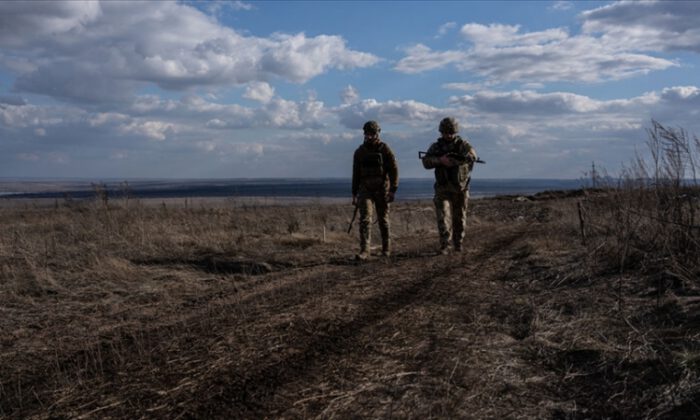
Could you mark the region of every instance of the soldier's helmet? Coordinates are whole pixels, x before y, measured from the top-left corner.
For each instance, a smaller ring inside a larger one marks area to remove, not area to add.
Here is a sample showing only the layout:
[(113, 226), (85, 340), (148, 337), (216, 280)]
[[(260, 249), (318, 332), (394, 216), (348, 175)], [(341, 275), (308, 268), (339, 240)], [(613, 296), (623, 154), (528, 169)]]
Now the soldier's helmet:
[(447, 134), (456, 134), (459, 129), (457, 121), (452, 117), (447, 117), (442, 119), (439, 125), (439, 132)]
[(364, 133), (373, 134), (377, 134), (382, 130), (377, 122), (372, 120), (373, 121), (369, 121), (364, 124), (363, 129)]

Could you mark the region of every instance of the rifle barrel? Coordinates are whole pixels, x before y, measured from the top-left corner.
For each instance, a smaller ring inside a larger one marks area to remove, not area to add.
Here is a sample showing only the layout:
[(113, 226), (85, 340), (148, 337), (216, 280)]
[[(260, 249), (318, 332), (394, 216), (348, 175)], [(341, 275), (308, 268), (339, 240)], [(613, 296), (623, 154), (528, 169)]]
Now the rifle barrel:
[[(433, 156), (423, 151), (419, 151), (418, 153), (418, 157), (419, 159), (423, 159), (426, 156)], [(485, 164), (486, 162), (480, 158), (478, 158), (473, 162), (478, 163)]]

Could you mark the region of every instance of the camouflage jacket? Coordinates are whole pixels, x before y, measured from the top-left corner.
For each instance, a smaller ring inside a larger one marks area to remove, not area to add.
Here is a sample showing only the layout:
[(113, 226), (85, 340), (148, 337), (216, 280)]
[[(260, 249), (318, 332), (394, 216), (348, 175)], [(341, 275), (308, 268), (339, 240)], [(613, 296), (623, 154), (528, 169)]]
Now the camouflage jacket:
[[(432, 144), (428, 150), (422, 161), (425, 169), (435, 169), (436, 188), (445, 188), (457, 190), (464, 190), (468, 189), (470, 179), (470, 175), (474, 162), (477, 158), (475, 150), (468, 141), (456, 136), (453, 141), (446, 141), (442, 137)], [(448, 153), (458, 155), (464, 162), (458, 165), (450, 167), (443, 166), (440, 162), (440, 157)]]
[(373, 192), (387, 191), (396, 192), (398, 185), (398, 167), (394, 154), (388, 145), (380, 140), (376, 142), (365, 142), (356, 149), (353, 160), (352, 190), (352, 194), (356, 195), (361, 189), (366, 191)]

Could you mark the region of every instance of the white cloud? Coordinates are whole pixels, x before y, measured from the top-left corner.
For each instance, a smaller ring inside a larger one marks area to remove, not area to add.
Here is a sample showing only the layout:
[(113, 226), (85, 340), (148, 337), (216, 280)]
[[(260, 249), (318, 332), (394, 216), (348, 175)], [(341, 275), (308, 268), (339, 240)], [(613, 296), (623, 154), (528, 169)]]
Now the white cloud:
[(356, 132), (341, 132), (339, 133), (335, 131), (331, 133), (323, 132), (298, 132), (285, 137), (287, 141), (290, 141), (297, 145), (320, 143), (324, 145), (328, 145), (338, 141), (344, 142), (351, 141), (356, 141), (362, 136)]
[(48, 106), (28, 105), (4, 105), (0, 106), (0, 127), (3, 126), (10, 128), (43, 128), (60, 125), (79, 123), (84, 119), (87, 113), (80, 109), (72, 107)]
[(244, 10), (249, 11), (254, 9), (254, 6), (250, 3), (245, 2), (240, 0), (236, 0), (232, 2), (228, 2), (226, 3), (230, 3), (230, 7), (231, 7), (235, 10)]
[(167, 136), (176, 132), (176, 128), (174, 124), (160, 121), (150, 121), (134, 120), (130, 122), (122, 125), (118, 128), (120, 132), (127, 135), (132, 134), (146, 137), (154, 140), (161, 141), (165, 140)]
[(439, 52), (433, 51), (428, 47), (421, 44), (416, 45), (405, 49), (407, 56), (401, 59), (394, 68), (398, 71), (409, 74), (413, 74), (436, 69), (441, 68), (447, 65), (461, 61), (467, 58), (466, 52), (458, 51), (451, 51)]
[(471, 47), (463, 50), (434, 51), (424, 45), (419, 44), (406, 50), (407, 56), (401, 59), (395, 67), (397, 71), (409, 74), (417, 73), (453, 65), (459, 70), (476, 74), (486, 79), (488, 83), (502, 83), (516, 81), (526, 83), (535, 83), (566, 81), (575, 82), (596, 82), (622, 79), (678, 65), (672, 61), (635, 52), (636, 48), (621, 49), (617, 42), (608, 42), (607, 38), (590, 35), (570, 36), (564, 29), (558, 28), (541, 31), (521, 33), (519, 26), (495, 24), (487, 25), (472, 23), (463, 25), (461, 33), (471, 43)]
[(573, 2), (571, 1), (555, 1), (548, 9), (561, 11), (565, 10), (569, 10), (574, 7), (573, 6)]
[(254, 9), (253, 4), (239, 0), (232, 1), (226, 0), (209, 0), (204, 6), (208, 13), (215, 15), (219, 15), (226, 7), (234, 11), (250, 11)]
[(470, 91), (479, 90), (483, 88), (483, 84), (479, 83), (446, 83), (441, 86), (442, 88), (452, 90)]
[(274, 88), (265, 82), (252, 82), (249, 83), (243, 96), (243, 97), (263, 103), (267, 103), (273, 98), (275, 93)]
[(16, 1), (3, 2), (0, 6), (0, 46), (14, 47), (27, 45), (47, 37), (64, 35), (70, 33), (77, 35), (85, 32), (87, 27), (99, 19), (102, 12), (100, 3), (95, 1), (83, 0), (61, 2), (57, 1), (32, 1), (28, 2)]
[(379, 102), (374, 99), (367, 99), (355, 104), (347, 105), (343, 105), (335, 110), (340, 119), (340, 122), (346, 127), (352, 129), (360, 129), (364, 123), (369, 120), (378, 120), (380, 124), (387, 123), (392, 123), (413, 124), (436, 119), (440, 114), (440, 110), (432, 106), (412, 100)]
[(341, 97), (342, 103), (347, 105), (352, 104), (357, 102), (359, 98), (359, 93), (353, 86), (349, 85), (343, 89), (341, 93)]
[(560, 28), (550, 29), (543, 31), (520, 34), (520, 25), (507, 25), (497, 24), (485, 25), (472, 23), (463, 25), (461, 29), (461, 33), (465, 38), (473, 43), (477, 49), (495, 47), (497, 46), (510, 47), (540, 45), (544, 45), (556, 42), (560, 42), (569, 38), (568, 34), (565, 30)]
[(440, 38), (446, 35), (446, 34), (457, 26), (457, 22), (447, 22), (439, 27), (436, 35), (435, 38)]
[(530, 115), (550, 115), (591, 112), (599, 110), (603, 106), (602, 102), (594, 100), (585, 96), (562, 92), (547, 93), (543, 94), (530, 91), (515, 91), (505, 92), (481, 91), (475, 94), (453, 99), (453, 102), (482, 112), (507, 113), (516, 117), (523, 114)]
[(129, 116), (125, 114), (110, 112), (105, 113), (98, 113), (90, 116), (87, 120), (90, 127), (97, 127), (113, 123), (119, 123), (129, 119)]
[(374, 55), (348, 49), (343, 38), (334, 35), (274, 34), (268, 38), (244, 36), (225, 26), (193, 7), (172, 2), (0, 2), (0, 46), (6, 48), (0, 59), (2, 65), (23, 62), (22, 66), (15, 65), (14, 71), (25, 70), (17, 74), (15, 90), (48, 95), (61, 99), (96, 103), (129, 100), (134, 91), (145, 84), (152, 83), (166, 89), (180, 90), (200, 86), (226, 86), (266, 81), (275, 77), (301, 84), (332, 69), (344, 70), (374, 65), (379, 60)]
[(581, 13), (583, 21), (583, 30), (588, 33), (602, 33), (606, 43), (617, 44), (621, 48), (627, 46), (636, 50), (656, 51), (661, 50), (687, 50), (700, 54), (700, 26), (697, 21), (700, 14), (700, 2), (694, 1), (622, 1)]
[(297, 35), (275, 34), (269, 39), (265, 41), (265, 48), (259, 62), (264, 72), (268, 72), (273, 75), (278, 75), (294, 82), (304, 82), (311, 78), (323, 73), (329, 68), (348, 69), (359, 67), (368, 67), (378, 62), (378, 58), (371, 54), (347, 50), (343, 38), (336, 36), (320, 35), (313, 38), (308, 38), (302, 33)]
[(664, 88), (661, 93), (661, 97), (666, 100), (678, 100), (698, 103), (700, 106), (700, 89), (695, 86), (677, 86), (679, 87)]
[[(643, 145), (645, 128), (652, 117), (673, 127), (683, 127), (692, 132), (699, 132), (700, 88), (695, 86), (674, 86), (629, 98), (605, 100), (568, 92), (538, 92), (523, 90), (494, 91), (477, 89), (455, 98), (445, 106), (435, 106), (411, 100), (400, 101), (368, 99), (331, 108), (316, 100), (292, 101), (276, 98), (252, 108), (214, 103), (192, 94), (177, 100), (146, 96), (134, 102), (143, 105), (141, 113), (81, 111), (70, 107), (42, 107), (33, 104), (0, 107), (0, 148), (0, 174), (10, 175), (35, 165), (69, 175), (76, 175), (74, 167), (84, 168), (85, 162), (69, 167), (59, 162), (78, 162), (73, 153), (75, 147), (114, 165), (109, 174), (122, 177), (125, 165), (144, 165), (156, 156), (179, 156), (187, 152), (188, 159), (201, 165), (210, 169), (220, 164), (231, 172), (218, 172), (219, 176), (243, 176), (261, 165), (274, 165), (274, 174), (283, 176), (344, 176), (349, 170), (339, 162), (346, 162), (361, 138), (361, 125), (369, 119), (377, 119), (384, 128), (383, 132), (402, 163), (402, 173), (406, 176), (426, 176), (421, 166), (412, 164), (416, 150), (423, 150), (436, 138), (438, 121), (448, 114), (459, 119), (462, 134), (472, 140), (479, 153), (490, 164), (479, 168), (480, 176), (576, 176), (593, 161), (612, 169), (634, 155), (635, 146)], [(286, 164), (282, 156), (291, 157), (305, 165)], [(92, 169), (103, 177), (108, 164)], [(3, 117), (9, 111), (11, 117), (8, 125)], [(46, 129), (45, 136), (37, 135), (37, 129)], [(158, 174), (168, 173), (158, 164)], [(516, 162), (532, 162), (520, 167)], [(20, 153), (26, 159), (19, 163)]]
[(277, 98), (269, 102), (265, 108), (257, 110), (257, 120), (262, 122), (266, 125), (278, 128), (322, 127), (321, 119), (326, 112), (323, 103), (318, 101), (309, 101), (295, 102)]

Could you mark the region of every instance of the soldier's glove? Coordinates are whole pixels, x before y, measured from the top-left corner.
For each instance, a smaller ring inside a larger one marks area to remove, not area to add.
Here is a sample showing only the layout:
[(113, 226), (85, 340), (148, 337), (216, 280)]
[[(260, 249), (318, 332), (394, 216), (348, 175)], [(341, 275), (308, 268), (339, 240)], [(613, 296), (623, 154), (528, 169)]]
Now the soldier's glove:
[(439, 157), (440, 164), (446, 167), (451, 167), (455, 165), (454, 160), (446, 155), (444, 155)]
[(357, 195), (353, 195), (352, 198), (352, 205), (355, 206), (357, 205)]
[(390, 203), (394, 201), (395, 197), (395, 193), (390, 191), (387, 195), (387, 203)]

